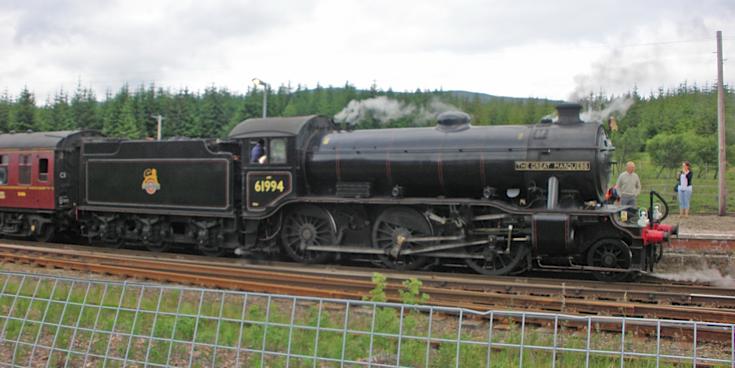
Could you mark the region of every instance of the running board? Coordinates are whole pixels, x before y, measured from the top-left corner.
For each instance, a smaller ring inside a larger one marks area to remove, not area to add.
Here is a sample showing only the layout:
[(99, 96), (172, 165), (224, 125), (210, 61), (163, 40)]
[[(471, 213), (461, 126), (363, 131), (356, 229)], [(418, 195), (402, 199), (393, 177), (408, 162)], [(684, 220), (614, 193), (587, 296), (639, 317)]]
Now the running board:
[[(390, 255), (385, 250), (361, 246), (324, 245), (320, 246), (313, 245), (305, 247), (307, 251), (315, 251), (339, 253), (365, 254), (378, 255)], [(474, 255), (463, 253), (439, 252), (435, 253), (430, 253), (425, 255), (438, 258), (476, 259), (484, 259), (483, 254)], [(407, 251), (398, 255), (408, 255)], [(423, 254), (420, 252), (412, 253), (409, 254)]]
[(550, 265), (543, 265), (540, 260), (537, 259), (536, 262), (539, 268), (539, 269), (554, 270), (577, 271), (602, 272), (617, 272), (621, 273), (638, 272), (644, 272), (643, 270), (633, 269), (608, 268), (604, 267), (599, 267), (579, 265), (562, 266)]

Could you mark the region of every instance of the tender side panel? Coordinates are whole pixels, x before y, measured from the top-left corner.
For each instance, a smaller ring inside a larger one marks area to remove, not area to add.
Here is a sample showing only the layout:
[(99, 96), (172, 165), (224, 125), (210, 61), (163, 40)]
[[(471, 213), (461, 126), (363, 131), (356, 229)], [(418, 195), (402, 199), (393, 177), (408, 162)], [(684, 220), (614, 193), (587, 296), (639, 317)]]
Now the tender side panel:
[(224, 211), (230, 210), (231, 205), (230, 192), (231, 173), (229, 160), (224, 158), (200, 159), (90, 159), (86, 161), (85, 204), (92, 205), (156, 208), (211, 210)]

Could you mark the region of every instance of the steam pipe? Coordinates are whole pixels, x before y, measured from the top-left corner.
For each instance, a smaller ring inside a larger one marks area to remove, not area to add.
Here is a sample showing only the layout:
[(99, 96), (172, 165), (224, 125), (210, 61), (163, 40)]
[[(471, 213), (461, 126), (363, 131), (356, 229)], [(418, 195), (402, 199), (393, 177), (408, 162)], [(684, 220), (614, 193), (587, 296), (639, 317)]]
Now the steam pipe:
[(553, 209), (557, 207), (558, 201), (558, 180), (556, 176), (552, 176), (548, 178), (547, 199), (547, 209)]

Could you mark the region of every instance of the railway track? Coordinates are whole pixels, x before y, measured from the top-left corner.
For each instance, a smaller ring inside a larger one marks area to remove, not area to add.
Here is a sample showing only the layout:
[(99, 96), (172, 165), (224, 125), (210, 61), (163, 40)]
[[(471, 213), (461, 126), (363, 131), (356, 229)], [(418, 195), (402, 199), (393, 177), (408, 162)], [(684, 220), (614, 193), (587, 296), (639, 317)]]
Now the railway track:
[[(698, 285), (682, 285), (651, 283), (606, 283), (578, 280), (563, 280), (540, 278), (498, 277), (420, 272), (409, 273), (381, 270), (388, 279), (386, 290), (389, 300), (398, 301), (401, 282), (410, 278), (417, 278), (423, 282), (422, 291), (431, 295), (431, 304), (478, 309), (493, 307), (618, 316), (658, 318), (730, 323), (735, 321), (735, 290)], [(238, 259), (219, 259), (215, 261), (206, 257), (146, 253), (127, 250), (108, 250), (90, 247), (19, 242), (0, 244), (0, 259), (8, 262), (32, 264), (160, 281), (263, 292), (338, 298), (361, 298), (374, 288), (371, 278), (374, 270), (351, 267), (331, 267), (272, 263), (261, 265), (244, 262)]]
[[(380, 270), (389, 279), (385, 289), (389, 301), (400, 302), (399, 290), (403, 281), (412, 278), (422, 280), (422, 291), (432, 296), (428, 304), (481, 310), (502, 308), (533, 311), (667, 319), (716, 323), (732, 323), (735, 319), (735, 290), (698, 285), (686, 285), (651, 283), (604, 283), (592, 281), (518, 277), (494, 277), (473, 275), (420, 272), (397, 272), (390, 270)], [(163, 253), (154, 253), (131, 250), (114, 250), (83, 246), (12, 241), (0, 245), (0, 261), (152, 280), (210, 287), (304, 296), (347, 299), (362, 299), (375, 287), (371, 280), (374, 270), (360, 267), (305, 265), (278, 262), (256, 263), (240, 259), (222, 258), (214, 260), (210, 257)], [(733, 338), (731, 329), (705, 326), (699, 330), (699, 339), (727, 342)], [(694, 338), (681, 329), (673, 329), (662, 333), (677, 338)], [(656, 334), (656, 326), (636, 328), (643, 334)], [(612, 324), (596, 328), (614, 331), (617, 327)], [(541, 325), (547, 322), (537, 321)]]

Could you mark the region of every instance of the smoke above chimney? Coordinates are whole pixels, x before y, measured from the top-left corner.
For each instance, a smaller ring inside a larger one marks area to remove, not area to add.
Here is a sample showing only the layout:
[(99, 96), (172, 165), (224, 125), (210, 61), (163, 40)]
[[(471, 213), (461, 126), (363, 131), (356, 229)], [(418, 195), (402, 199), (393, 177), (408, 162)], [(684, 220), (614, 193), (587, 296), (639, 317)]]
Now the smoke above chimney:
[(334, 116), (335, 121), (339, 123), (357, 124), (364, 120), (371, 118), (377, 120), (382, 124), (386, 124), (404, 117), (411, 117), (416, 125), (428, 125), (436, 121), (436, 116), (442, 112), (459, 110), (458, 108), (434, 98), (425, 106), (405, 103), (395, 99), (391, 99), (385, 96), (380, 96), (363, 100), (351, 100), (346, 107)]

